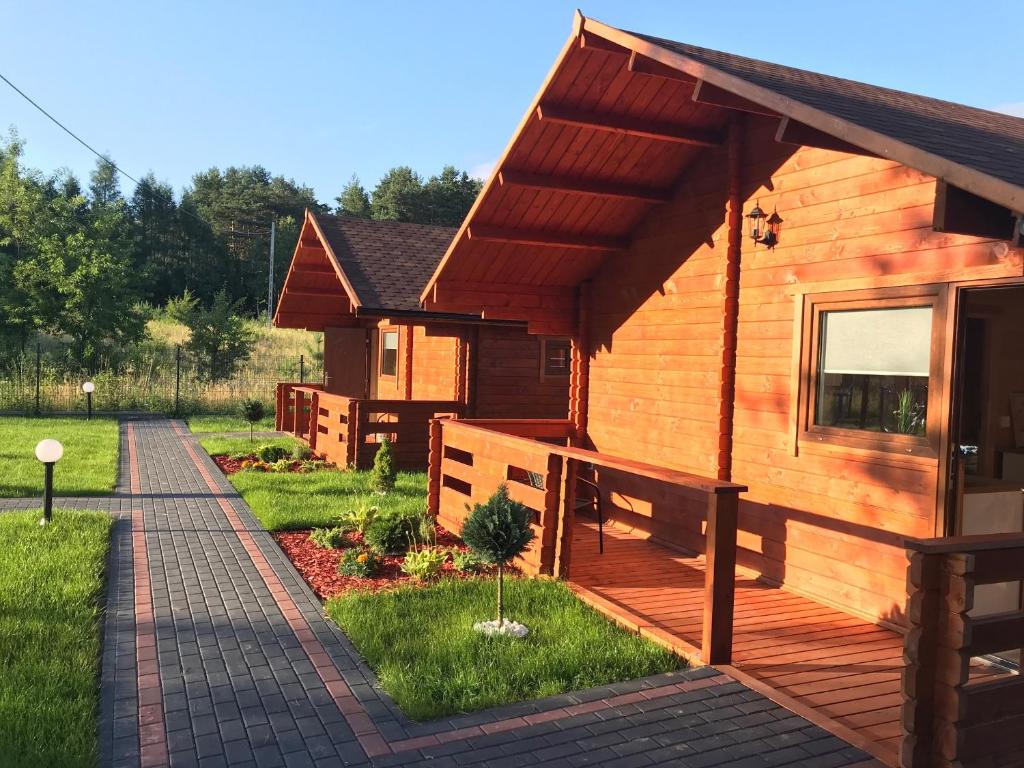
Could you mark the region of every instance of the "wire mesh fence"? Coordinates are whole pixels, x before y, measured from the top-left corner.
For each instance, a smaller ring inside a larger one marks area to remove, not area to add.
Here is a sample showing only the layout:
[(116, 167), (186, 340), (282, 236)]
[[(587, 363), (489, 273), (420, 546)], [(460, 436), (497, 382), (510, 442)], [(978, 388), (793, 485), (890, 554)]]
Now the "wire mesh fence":
[(82, 385), (87, 380), (94, 382), (93, 409), (99, 411), (137, 411), (186, 416), (191, 414), (235, 412), (243, 398), (259, 399), (273, 413), (277, 383), (282, 381), (323, 382), (322, 363), (313, 356), (254, 353), (217, 378), (210, 378), (210, 361), (200, 361), (181, 346), (139, 355), (133, 361), (114, 367), (103, 368), (91, 374), (71, 370), (36, 350), (9, 362), (0, 369), (0, 414), (45, 414), (80, 411), (87, 407)]

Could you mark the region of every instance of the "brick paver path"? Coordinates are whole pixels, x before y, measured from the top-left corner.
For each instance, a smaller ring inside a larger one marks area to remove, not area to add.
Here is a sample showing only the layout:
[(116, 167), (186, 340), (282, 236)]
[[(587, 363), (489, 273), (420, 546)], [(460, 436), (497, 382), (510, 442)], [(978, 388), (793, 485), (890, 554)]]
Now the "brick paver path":
[(325, 617), (318, 600), (180, 421), (130, 421), (122, 425), (122, 480), (116, 495), (104, 504), (117, 518), (111, 555), (102, 672), (100, 740), (102, 766), (338, 766), (342, 765), (629, 766), (873, 766), (866, 755), (713, 669), (694, 669), (427, 723), (409, 722), (380, 688), (342, 632)]

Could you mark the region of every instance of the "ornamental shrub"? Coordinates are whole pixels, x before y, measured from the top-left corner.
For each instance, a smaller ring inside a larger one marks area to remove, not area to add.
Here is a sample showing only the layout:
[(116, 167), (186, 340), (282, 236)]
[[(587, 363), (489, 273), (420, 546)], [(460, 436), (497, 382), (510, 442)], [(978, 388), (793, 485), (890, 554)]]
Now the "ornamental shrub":
[(365, 542), (375, 551), (382, 554), (402, 552), (406, 549), (414, 534), (414, 521), (402, 515), (390, 513), (375, 516), (364, 531)]
[(348, 530), (356, 531), (365, 534), (370, 525), (377, 515), (379, 510), (378, 506), (364, 506), (343, 512), (340, 519), (340, 525)]
[(306, 445), (298, 443), (293, 448), (291, 454), (292, 459), (298, 461), (307, 461), (311, 459), (313, 455), (312, 450)]
[(483, 562), (477, 555), (470, 551), (466, 551), (455, 549), (451, 551), (453, 566), (457, 571), (464, 573), (476, 573), (482, 570)]
[(312, 528), (308, 538), (316, 545), (326, 549), (335, 549), (343, 547), (346, 541), (343, 529), (339, 527)]
[(395, 466), (391, 442), (386, 436), (382, 441), (374, 460), (371, 478), (373, 488), (380, 493), (387, 493), (394, 489), (397, 478), (397, 470)]
[(240, 411), (243, 418), (249, 423), (250, 431), (250, 442), (254, 440), (253, 433), (255, 423), (264, 418), (265, 412), (264, 404), (260, 400), (248, 398), (241, 401), (240, 406)]
[(276, 462), (287, 457), (289, 453), (288, 449), (283, 447), (270, 444), (265, 444), (258, 447), (256, 452), (257, 457), (262, 461), (269, 464)]
[(530, 526), (531, 512), (526, 506), (511, 499), (505, 484), (501, 484), (485, 504), (476, 504), (464, 522), (460, 536), (472, 552), (486, 562), (496, 564), (498, 572), (498, 626), (502, 626), (504, 615), (504, 569), (511, 560), (524, 551), (534, 537)]
[(439, 575), (448, 557), (448, 552), (442, 548), (428, 546), (407, 552), (400, 569), (414, 579), (420, 581), (427, 581)]
[(378, 573), (382, 565), (382, 558), (376, 553), (367, 549), (347, 549), (342, 556), (338, 568), (339, 575), (360, 578), (372, 577)]

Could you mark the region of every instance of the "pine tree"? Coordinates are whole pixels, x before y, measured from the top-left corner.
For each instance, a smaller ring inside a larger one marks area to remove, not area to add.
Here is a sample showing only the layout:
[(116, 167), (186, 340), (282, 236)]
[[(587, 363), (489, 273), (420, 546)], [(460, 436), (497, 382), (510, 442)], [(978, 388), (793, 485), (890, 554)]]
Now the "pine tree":
[(350, 181), (345, 186), (339, 196), (335, 198), (338, 205), (336, 210), (338, 214), (345, 214), (368, 219), (371, 215), (370, 199), (366, 190), (362, 185), (357, 175), (353, 174)]

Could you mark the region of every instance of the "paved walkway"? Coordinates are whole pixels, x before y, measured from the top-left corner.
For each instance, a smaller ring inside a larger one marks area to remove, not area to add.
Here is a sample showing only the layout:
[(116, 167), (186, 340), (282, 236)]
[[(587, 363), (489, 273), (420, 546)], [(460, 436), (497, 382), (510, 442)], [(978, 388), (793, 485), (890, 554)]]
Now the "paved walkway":
[(122, 478), (116, 495), (104, 504), (117, 518), (112, 549), (102, 671), (100, 741), (102, 766), (337, 766), (341, 765), (632, 766), (876, 766), (861, 752), (711, 668), (689, 670), (427, 723), (410, 722), (381, 690), (342, 632), (325, 617), (317, 599), (182, 423), (153, 419), (122, 424)]

